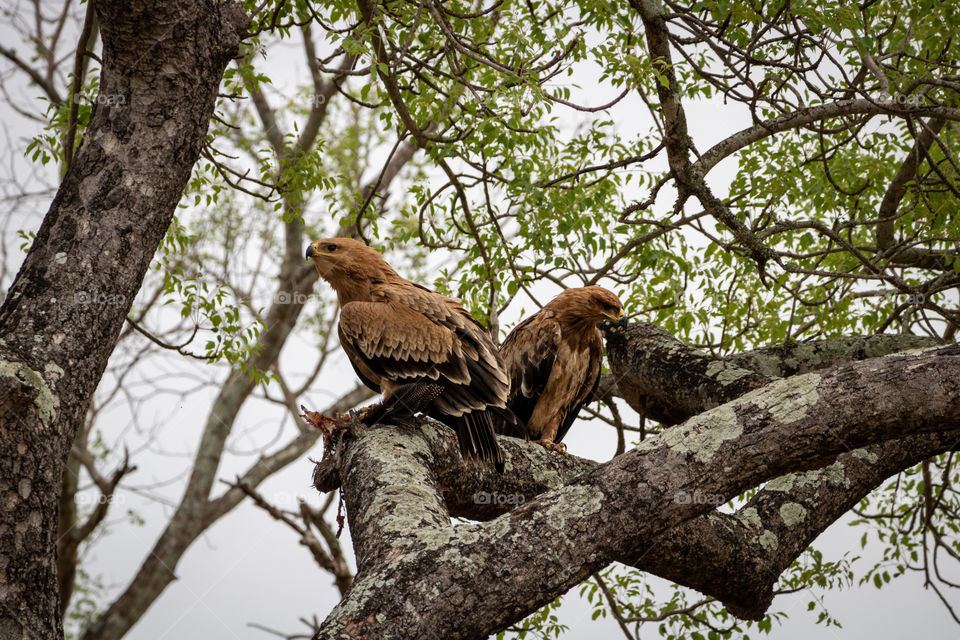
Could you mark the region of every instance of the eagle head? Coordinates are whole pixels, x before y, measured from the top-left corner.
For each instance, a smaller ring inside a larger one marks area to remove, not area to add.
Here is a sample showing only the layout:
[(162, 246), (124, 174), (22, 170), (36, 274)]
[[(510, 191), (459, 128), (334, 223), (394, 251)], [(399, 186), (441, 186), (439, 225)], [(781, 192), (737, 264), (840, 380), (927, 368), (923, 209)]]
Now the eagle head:
[(368, 285), (374, 280), (391, 281), (399, 278), (396, 273), (376, 250), (354, 239), (341, 237), (316, 240), (307, 246), (305, 257), (313, 262), (320, 276), (334, 287), (338, 294), (341, 304), (351, 300), (365, 299)]
[(596, 286), (589, 286), (578, 288), (571, 288), (564, 291), (553, 300), (550, 304), (564, 320), (572, 325), (594, 326), (600, 322), (611, 321), (625, 322), (625, 314), (623, 306), (616, 294), (602, 287)]
[(361, 272), (379, 271), (385, 268), (391, 270), (379, 252), (368, 246), (351, 238), (338, 237), (317, 240), (309, 244), (305, 253), (306, 258), (312, 260), (322, 277), (329, 280), (328, 275), (345, 275)]

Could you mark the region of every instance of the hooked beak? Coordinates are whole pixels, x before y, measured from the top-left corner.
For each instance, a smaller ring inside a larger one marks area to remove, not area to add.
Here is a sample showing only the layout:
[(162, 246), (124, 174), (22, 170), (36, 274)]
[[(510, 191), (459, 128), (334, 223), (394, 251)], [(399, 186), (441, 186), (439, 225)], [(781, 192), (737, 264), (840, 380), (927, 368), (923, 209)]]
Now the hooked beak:
[(605, 326), (610, 327), (616, 325), (622, 328), (626, 327), (628, 323), (628, 319), (626, 315), (625, 310), (621, 309), (618, 313), (614, 313), (604, 314), (607, 319), (600, 323), (601, 327)]
[(325, 256), (329, 256), (332, 254), (318, 250), (315, 243), (311, 243), (307, 248), (305, 254), (306, 258), (310, 259), (314, 257)]
[(606, 318), (613, 322), (619, 321), (619, 324), (623, 325), (626, 321), (626, 315), (624, 310), (620, 309), (617, 313), (605, 313)]

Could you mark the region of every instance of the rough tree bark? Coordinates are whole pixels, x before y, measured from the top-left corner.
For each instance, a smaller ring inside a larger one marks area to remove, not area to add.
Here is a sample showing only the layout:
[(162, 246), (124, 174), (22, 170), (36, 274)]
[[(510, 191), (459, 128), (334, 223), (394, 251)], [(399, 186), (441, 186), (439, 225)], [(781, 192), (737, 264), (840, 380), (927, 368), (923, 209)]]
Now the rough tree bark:
[[(732, 613), (747, 619), (761, 619), (772, 601), (777, 578), (815, 538), (886, 478), (925, 459), (955, 447), (960, 438), (956, 430), (907, 437), (859, 449), (849, 449), (824, 469), (783, 476), (769, 483), (733, 516), (713, 512), (666, 533), (652, 545), (657, 551), (646, 556), (640, 568), (717, 597)], [(776, 345), (721, 358), (709, 357), (649, 323), (637, 323), (624, 330), (613, 326), (607, 333), (611, 370), (608, 382), (641, 414), (670, 425), (680, 422), (784, 377), (822, 370), (843, 363), (875, 358), (902, 351), (935, 347), (941, 342), (928, 337), (905, 335), (848, 336), (811, 342)]]
[[(483, 469), (463, 467), (449, 432), (431, 423), (360, 429), (344, 453), (343, 485), (359, 571), (352, 589), (325, 621), (317, 638), (354, 637), (401, 638), (424, 637), (481, 638), (522, 618), (610, 562), (619, 561), (716, 595), (741, 616), (758, 617), (769, 604), (774, 580), (814, 537), (887, 476), (956, 444), (960, 427), (960, 347), (953, 345), (933, 350), (866, 359), (784, 379), (757, 380), (761, 386), (722, 403), (703, 397), (714, 408), (697, 413), (606, 464), (554, 457), (531, 444), (504, 438), (508, 471), (500, 477)], [(713, 502), (677, 498), (708, 493), (729, 497), (777, 477), (735, 515), (713, 514)], [(613, 363), (637, 360), (617, 357), (633, 346), (628, 330), (607, 339), (615, 375), (628, 376)], [(507, 513), (500, 501), (473, 498), (478, 490), (524, 502)], [(491, 520), (481, 524), (452, 526), (451, 514)]]
[(605, 376), (601, 383), (604, 389), (621, 397), (640, 415), (668, 425), (676, 424), (696, 414), (729, 401), (780, 378), (825, 369), (837, 364), (877, 357), (905, 350), (933, 347), (942, 343), (930, 337), (907, 335), (850, 336), (810, 342), (776, 345), (719, 358), (712, 357), (680, 341), (665, 331), (649, 323), (634, 323), (626, 331), (613, 327), (607, 332), (609, 359), (612, 373)]
[(0, 311), (0, 488), (4, 503), (4, 518), (0, 530), (0, 553), (4, 574), (0, 615), (0, 638), (62, 637), (56, 574), (57, 507), (65, 461), (78, 424), (82, 420), (146, 270), (168, 226), (201, 148), (226, 64), (236, 53), (249, 21), (238, 4), (207, 2), (132, 3), (101, 0), (96, 4), (103, 42), (100, 92), (84, 138)]

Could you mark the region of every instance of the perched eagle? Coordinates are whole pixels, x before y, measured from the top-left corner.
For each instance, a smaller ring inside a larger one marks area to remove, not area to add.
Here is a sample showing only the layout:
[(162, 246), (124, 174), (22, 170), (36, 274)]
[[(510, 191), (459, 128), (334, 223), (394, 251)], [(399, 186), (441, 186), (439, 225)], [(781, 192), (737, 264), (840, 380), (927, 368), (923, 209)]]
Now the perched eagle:
[[(525, 421), (530, 438), (551, 449), (566, 450), (561, 442), (582, 407), (591, 397), (598, 384), (603, 354), (603, 340), (597, 325), (600, 321), (621, 319), (624, 315), (623, 306), (615, 294), (597, 285), (565, 290), (535, 314), (517, 325), (502, 344), (500, 351), (507, 369), (511, 385), (507, 406), (521, 423)], [(509, 429), (498, 426), (504, 432), (509, 434)]]
[(455, 430), (462, 455), (467, 459), (492, 461), (500, 472), (503, 468), (503, 458), (495, 437), (493, 417), (515, 430), (516, 419), (506, 408), (509, 384), (501, 357), (486, 330), (456, 301), (403, 278), (373, 249), (348, 237), (316, 240), (306, 248), (306, 257), (313, 261), (319, 273), (336, 291), (341, 308), (338, 329), (340, 342), (358, 376), (366, 386), (384, 395), (383, 403), (362, 418), (369, 423), (371, 414), (381, 421), (386, 413), (423, 411)]

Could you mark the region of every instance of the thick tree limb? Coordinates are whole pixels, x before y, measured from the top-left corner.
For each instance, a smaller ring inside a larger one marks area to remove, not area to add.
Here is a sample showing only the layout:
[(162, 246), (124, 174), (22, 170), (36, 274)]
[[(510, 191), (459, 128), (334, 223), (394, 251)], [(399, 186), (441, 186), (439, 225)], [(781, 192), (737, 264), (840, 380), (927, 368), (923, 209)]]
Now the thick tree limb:
[(960, 431), (917, 435), (844, 453), (824, 469), (782, 476), (768, 483), (747, 504), (732, 515), (712, 512), (683, 524), (661, 536), (634, 566), (716, 597), (736, 616), (747, 619), (761, 620), (774, 597), (774, 588), (780, 574), (826, 529), (887, 478), (932, 456), (947, 451), (960, 441)]
[(601, 381), (602, 389), (613, 389), (639, 413), (664, 424), (674, 424), (770, 383), (775, 379), (827, 368), (838, 364), (875, 357), (906, 350), (932, 347), (941, 343), (930, 337), (899, 335), (852, 336), (811, 342), (771, 346), (722, 358), (716, 358), (684, 343), (652, 324), (632, 323), (626, 330), (613, 326), (607, 330), (608, 354), (612, 374)]
[[(767, 484), (753, 499), (734, 514), (712, 511), (679, 525), (660, 536), (632, 566), (718, 598), (735, 616), (760, 620), (773, 599), (775, 582), (781, 574), (820, 534), (886, 478), (958, 443), (960, 432), (954, 431), (941, 434), (922, 434), (842, 454), (825, 469), (783, 476)], [(597, 467), (598, 463), (572, 455), (565, 457), (546, 451), (541, 446), (512, 438), (501, 438), (501, 447), (508, 459), (508, 468), (502, 476), (468, 464), (460, 456), (455, 437), (448, 429), (431, 421), (420, 425), (418, 434), (429, 448), (434, 471), (450, 516), (489, 521)], [(714, 506), (732, 497), (698, 493), (677, 495), (676, 500), (701, 501)]]
[[(690, 523), (664, 536), (658, 544), (654, 559), (667, 558), (654, 567), (641, 567), (670, 579), (712, 594), (740, 617), (760, 617), (771, 601), (775, 579), (815, 537), (888, 476), (956, 445), (955, 433), (942, 436), (917, 436), (844, 454), (827, 469), (777, 479), (780, 486), (796, 487), (796, 491), (784, 492), (771, 483), (733, 517), (717, 513), (707, 516), (710, 526)], [(682, 420), (737, 397), (744, 391), (743, 380), (765, 385), (782, 376), (794, 375), (908, 349), (928, 348), (937, 344), (937, 340), (915, 336), (856, 336), (768, 347), (720, 359), (707, 356), (651, 325), (639, 323), (625, 330), (612, 326), (608, 331), (608, 352), (614, 373), (608, 383), (627, 390), (625, 397), (653, 417), (665, 417), (664, 400), (672, 410), (671, 418)], [(792, 514), (801, 511), (812, 514), (806, 527), (793, 529), (777, 516), (781, 508)], [(670, 561), (686, 557), (701, 559), (690, 566), (710, 568), (699, 575), (679, 574), (670, 568), (687, 565)], [(681, 407), (669, 401), (676, 397), (684, 399)], [(663, 554), (665, 545), (680, 552)], [(731, 496), (711, 496), (714, 502)], [(692, 539), (702, 542), (689, 549)]]
[(668, 333), (651, 324), (635, 322), (626, 329), (612, 328), (607, 330), (607, 351), (613, 377), (620, 395), (642, 416), (651, 418), (664, 424), (674, 424), (768, 384), (772, 378), (727, 361), (711, 357), (698, 350), (683, 343)]
[(731, 496), (781, 474), (823, 466), (850, 449), (917, 433), (960, 429), (960, 348), (952, 346), (917, 355), (897, 355), (840, 366), (819, 374), (808, 374), (777, 382), (688, 420), (571, 482), (482, 525), (450, 526), (429, 446), (412, 430), (383, 427), (364, 430), (346, 451), (345, 491), (360, 572), (352, 590), (328, 617), (317, 637), (420, 637), (426, 634), (458, 638), (481, 637), (525, 616), (611, 561), (638, 563), (659, 535), (713, 507), (676, 499), (681, 492)]

